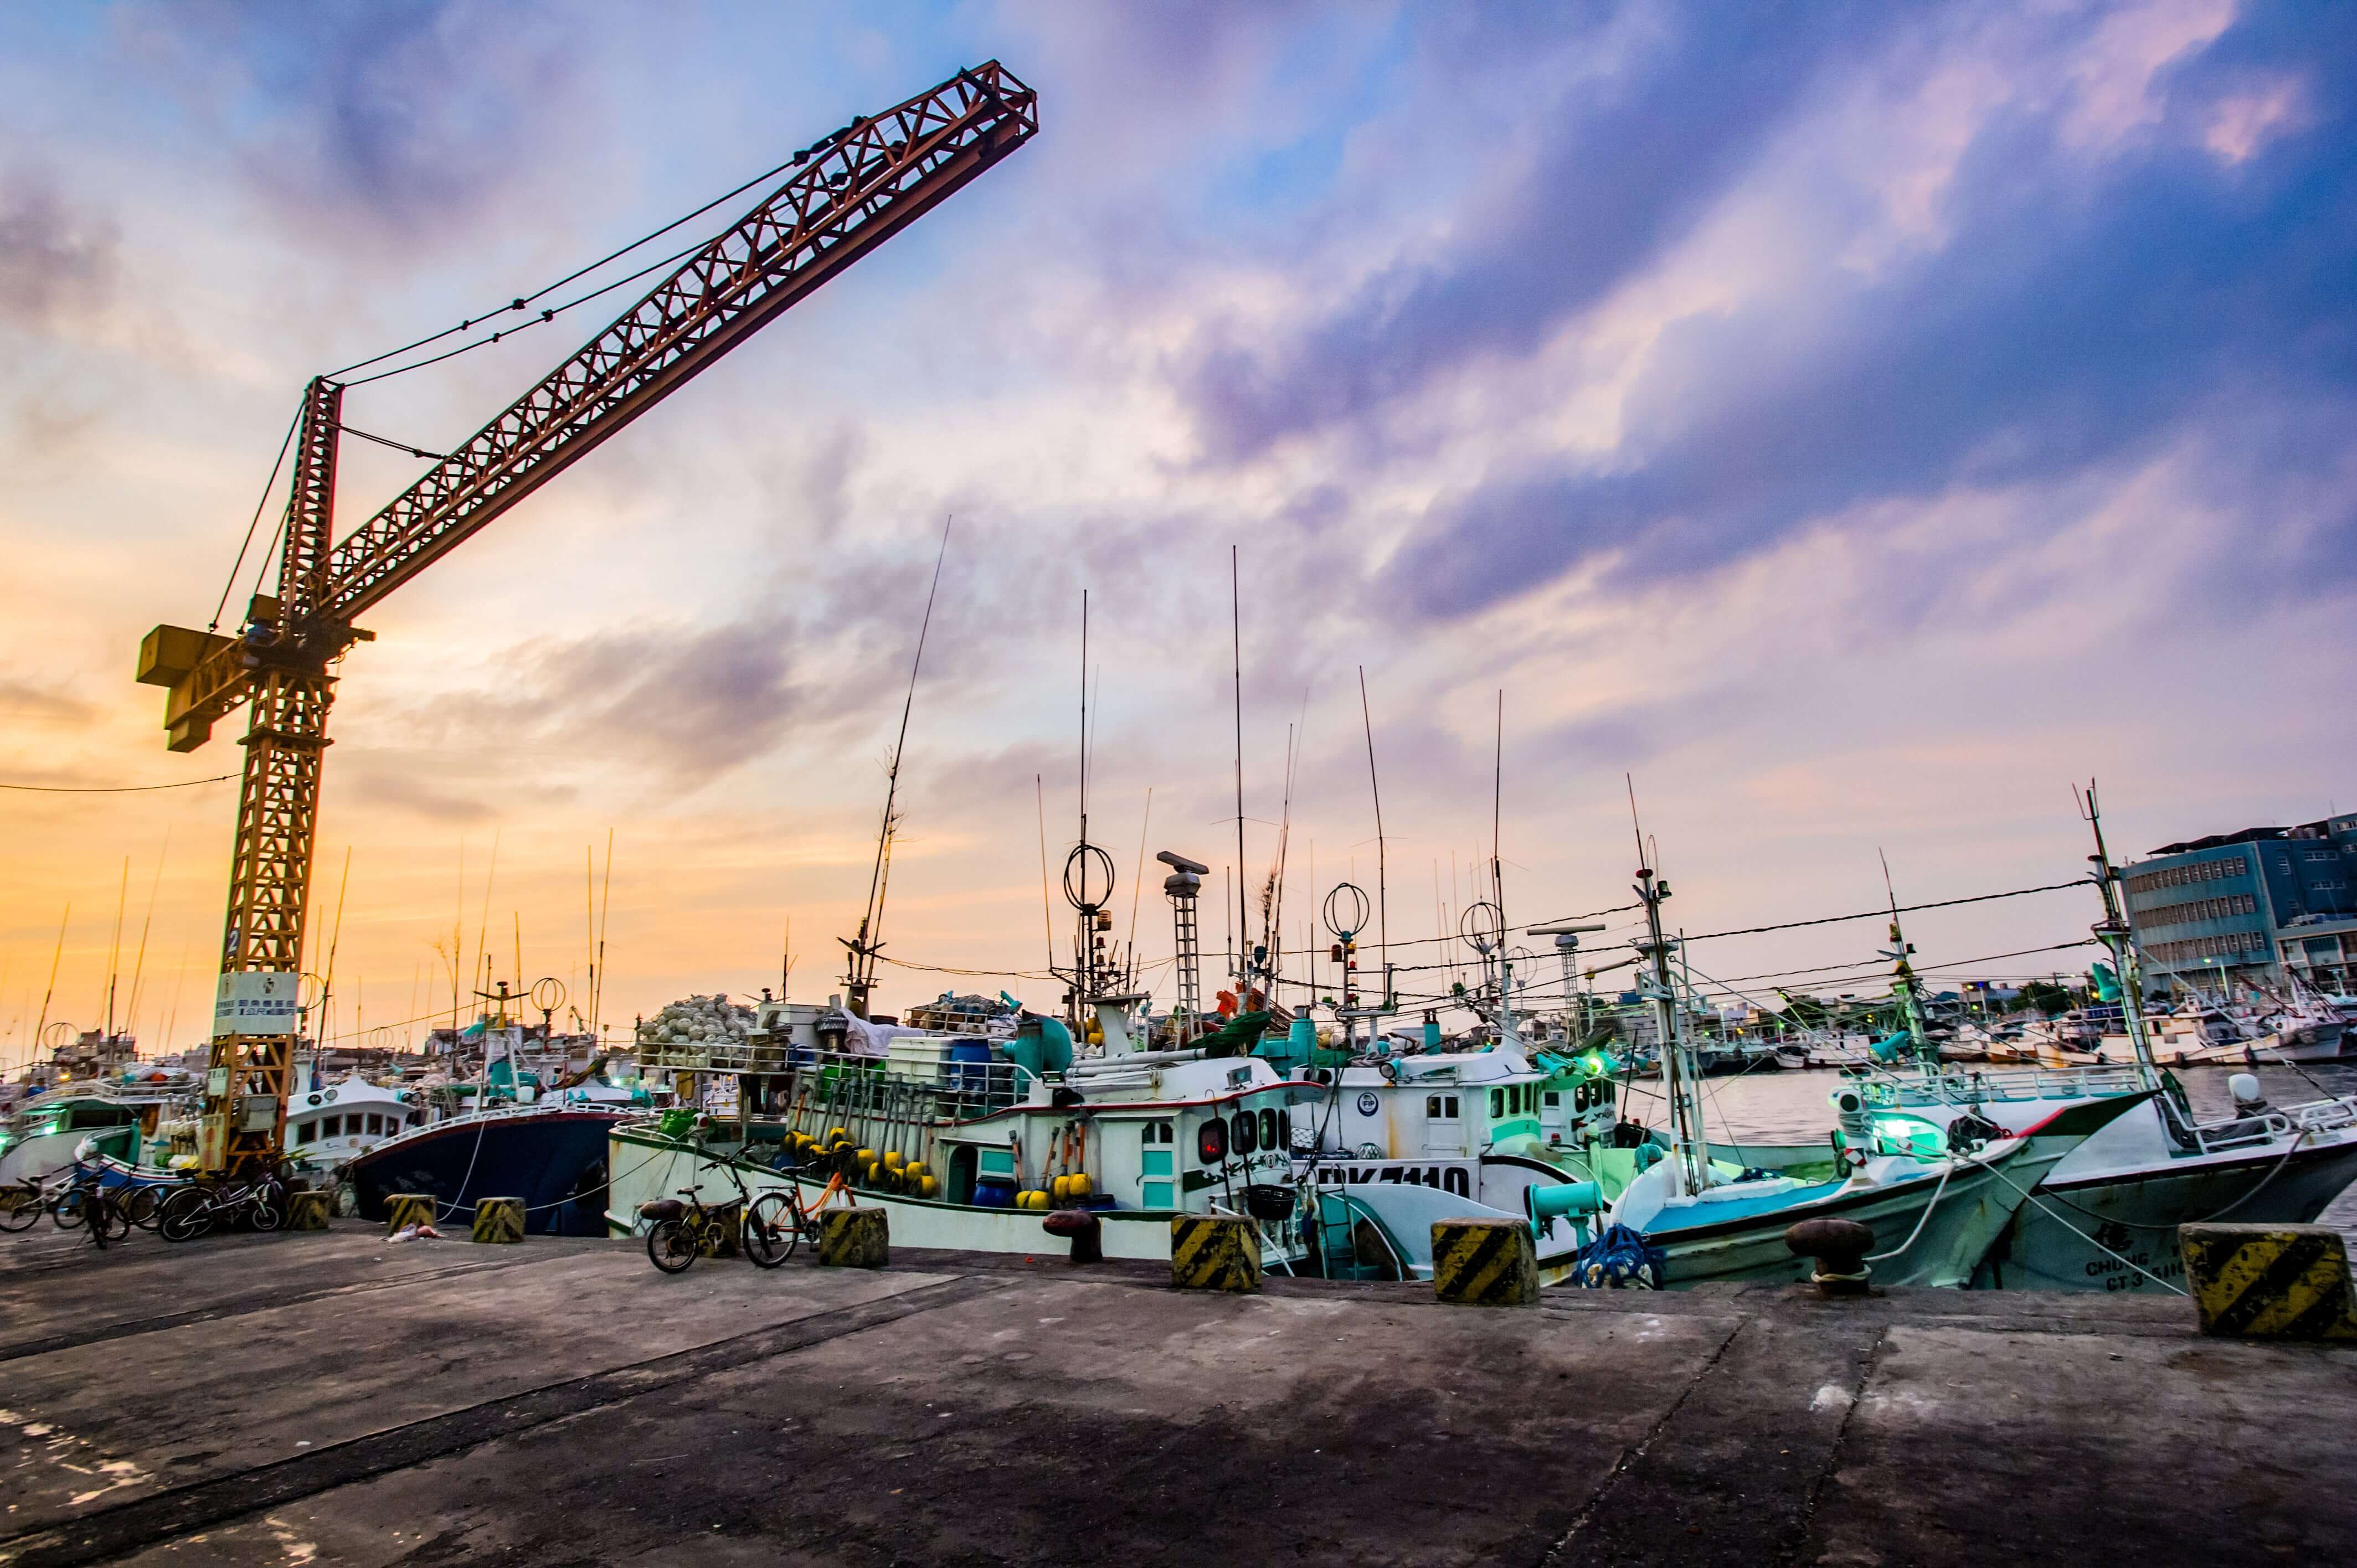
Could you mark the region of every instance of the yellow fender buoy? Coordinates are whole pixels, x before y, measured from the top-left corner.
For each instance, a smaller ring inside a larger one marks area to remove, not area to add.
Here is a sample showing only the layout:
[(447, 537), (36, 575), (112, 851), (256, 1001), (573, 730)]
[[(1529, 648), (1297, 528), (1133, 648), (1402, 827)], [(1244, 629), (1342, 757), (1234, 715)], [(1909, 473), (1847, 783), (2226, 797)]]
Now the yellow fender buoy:
[(904, 1167), (905, 1156), (897, 1149), (886, 1153), (883, 1158), (883, 1165), (896, 1171)]
[(1073, 1199), (1086, 1198), (1092, 1194), (1092, 1183), (1091, 1177), (1085, 1173), (1075, 1173), (1068, 1178), (1067, 1197)]

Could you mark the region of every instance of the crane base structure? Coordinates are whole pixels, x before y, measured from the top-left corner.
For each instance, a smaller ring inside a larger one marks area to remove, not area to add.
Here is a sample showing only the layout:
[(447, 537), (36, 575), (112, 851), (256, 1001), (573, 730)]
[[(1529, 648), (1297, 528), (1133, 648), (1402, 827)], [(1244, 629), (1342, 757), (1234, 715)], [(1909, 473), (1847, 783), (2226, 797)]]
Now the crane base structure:
[(167, 748), (187, 753), (207, 743), (214, 725), (244, 704), (250, 712), (212, 1043), (198, 1139), (202, 1170), (236, 1175), (275, 1166), (283, 1154), (284, 1113), (300, 1014), (297, 994), (334, 668), (354, 644), (373, 639), (353, 619), (781, 314), (1028, 141), (1038, 130), (1036, 94), (995, 60), (968, 70), (888, 111), (861, 116), (794, 156), (791, 175), (740, 220), (695, 251), (641, 300), (340, 542), (332, 525), (344, 386), (324, 376), (307, 384), (299, 415), (275, 595), (253, 596), (239, 636), (159, 625), (142, 642), (135, 679), (167, 688)]

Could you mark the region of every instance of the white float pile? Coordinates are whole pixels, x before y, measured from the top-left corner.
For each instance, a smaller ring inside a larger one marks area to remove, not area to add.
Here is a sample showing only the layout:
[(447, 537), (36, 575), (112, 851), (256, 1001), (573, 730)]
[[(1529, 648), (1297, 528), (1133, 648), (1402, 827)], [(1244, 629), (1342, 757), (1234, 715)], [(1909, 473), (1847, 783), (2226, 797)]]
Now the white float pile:
[(692, 995), (668, 1004), (639, 1026), (638, 1038), (641, 1043), (685, 1046), (744, 1045), (755, 1017), (751, 1007), (730, 1003), (725, 993), (707, 995)]

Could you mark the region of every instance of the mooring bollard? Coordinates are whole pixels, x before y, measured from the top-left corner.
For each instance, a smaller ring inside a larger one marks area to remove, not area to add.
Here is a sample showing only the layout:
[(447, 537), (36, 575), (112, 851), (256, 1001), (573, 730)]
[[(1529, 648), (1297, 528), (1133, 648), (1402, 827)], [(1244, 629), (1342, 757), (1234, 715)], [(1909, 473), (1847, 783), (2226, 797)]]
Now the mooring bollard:
[(1872, 1228), (1857, 1221), (1835, 1218), (1821, 1218), (1800, 1222), (1786, 1229), (1786, 1245), (1794, 1254), (1816, 1260), (1811, 1280), (1826, 1297), (1871, 1295), (1867, 1254), (1875, 1240)]
[(328, 1230), (331, 1210), (331, 1194), (318, 1190), (296, 1191), (290, 1196), (285, 1226), (288, 1230), (320, 1231)]
[(1051, 1236), (1071, 1239), (1070, 1262), (1076, 1265), (1102, 1262), (1102, 1222), (1094, 1212), (1087, 1209), (1067, 1208), (1051, 1212), (1042, 1223), (1043, 1231)]
[(2357, 1299), (2352, 1299), (2351, 1272), (2342, 1237), (2331, 1227), (2311, 1224), (2190, 1223), (2179, 1226), (2179, 1240), (2188, 1283), (2203, 1333), (2224, 1337), (2310, 1340), (2357, 1338)]
[(432, 1224), (437, 1209), (437, 1201), (432, 1194), (393, 1194), (386, 1198), (386, 1233), (390, 1235), (410, 1226)]
[(822, 1214), (818, 1262), (824, 1266), (880, 1269), (888, 1263), (888, 1215), (880, 1206), (830, 1209)]
[(487, 1197), (477, 1201), (469, 1238), (476, 1243), (500, 1244), (519, 1243), (523, 1240), (525, 1205), (522, 1197)]
[(1261, 1289), (1263, 1273), (1256, 1226), (1250, 1219), (1233, 1216), (1178, 1215), (1171, 1220), (1172, 1283), (1175, 1288), (1250, 1293)]
[(1496, 1306), (1535, 1306), (1540, 1295), (1533, 1232), (1529, 1225), (1518, 1219), (1466, 1219), (1434, 1221), (1430, 1229), (1437, 1299), (1448, 1304)]

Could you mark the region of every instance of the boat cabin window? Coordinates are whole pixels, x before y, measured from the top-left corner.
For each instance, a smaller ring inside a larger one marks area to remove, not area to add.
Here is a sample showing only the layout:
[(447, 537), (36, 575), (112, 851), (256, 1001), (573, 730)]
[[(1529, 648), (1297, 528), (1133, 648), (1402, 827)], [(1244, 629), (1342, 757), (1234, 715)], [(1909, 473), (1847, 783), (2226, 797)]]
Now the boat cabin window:
[(1236, 1152), (1241, 1155), (1249, 1155), (1256, 1151), (1259, 1143), (1254, 1115), (1250, 1111), (1240, 1111), (1234, 1119), (1233, 1144)]
[(1216, 1114), (1206, 1118), (1199, 1130), (1198, 1140), (1198, 1162), (1206, 1165), (1216, 1165), (1225, 1159), (1228, 1150), (1228, 1129), (1225, 1120)]
[(1561, 1104), (1561, 1096), (1559, 1091), (1545, 1091), (1543, 1096), (1543, 1108), (1549, 1110), (1558, 1110)]
[(1453, 1120), (1459, 1115), (1458, 1097), (1454, 1095), (1429, 1095), (1427, 1099), (1426, 1115), (1428, 1119)]
[(319, 1123), (319, 1136), (323, 1138), (332, 1138), (340, 1135), (342, 1118), (339, 1115), (332, 1115), (322, 1118)]
[(1278, 1112), (1272, 1109), (1263, 1109), (1258, 1114), (1260, 1143), (1263, 1147), (1274, 1151), (1281, 1149)]
[(310, 1144), (317, 1135), (317, 1122), (306, 1122), (298, 1125), (295, 1141), (299, 1145)]
[(1174, 1141), (1172, 1122), (1166, 1121), (1149, 1121), (1144, 1124), (1141, 1140), (1143, 1144), (1168, 1144)]

